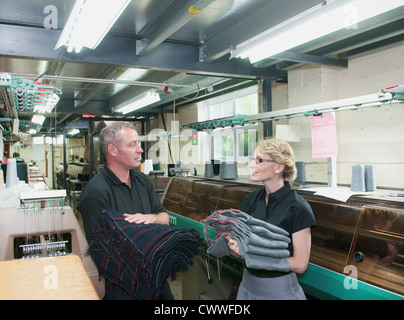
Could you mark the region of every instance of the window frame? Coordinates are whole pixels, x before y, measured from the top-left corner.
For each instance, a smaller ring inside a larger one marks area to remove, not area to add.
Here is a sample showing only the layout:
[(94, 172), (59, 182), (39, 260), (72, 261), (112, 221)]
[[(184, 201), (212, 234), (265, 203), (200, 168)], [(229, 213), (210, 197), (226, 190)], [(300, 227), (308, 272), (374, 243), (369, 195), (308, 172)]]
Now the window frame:
[[(248, 124), (250, 125), (219, 128), (206, 130), (198, 133), (200, 162), (204, 163), (212, 159), (229, 162), (248, 163), (248, 157), (252, 155), (255, 151), (256, 144), (258, 139), (258, 124)], [(258, 102), (258, 86), (256, 85), (218, 97), (213, 98), (205, 101), (203, 105), (198, 105), (198, 121), (205, 121), (217, 119), (218, 117), (211, 116), (211, 106), (232, 101), (233, 107), (233, 115), (224, 115), (221, 117), (236, 115), (237, 105), (236, 103), (237, 99), (253, 94), (257, 94), (256, 109), (257, 114), (259, 109)], [(252, 146), (248, 145), (248, 155), (244, 154), (240, 155), (240, 134), (252, 133), (256, 135), (255, 143)], [(232, 151), (233, 155), (227, 155), (223, 153), (223, 140), (225, 135), (231, 135), (233, 136)], [(218, 147), (215, 148), (215, 144), (217, 145), (217, 139), (215, 143), (215, 138), (222, 136), (222, 144)]]

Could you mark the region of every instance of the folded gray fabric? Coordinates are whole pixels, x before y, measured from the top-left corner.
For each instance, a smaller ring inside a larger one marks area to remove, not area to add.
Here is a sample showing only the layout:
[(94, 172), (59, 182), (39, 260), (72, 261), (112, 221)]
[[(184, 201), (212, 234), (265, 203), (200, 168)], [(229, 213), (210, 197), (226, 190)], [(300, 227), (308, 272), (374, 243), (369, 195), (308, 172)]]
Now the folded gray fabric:
[(287, 249), (288, 247), (288, 242), (286, 241), (276, 239), (272, 239), (267, 237), (264, 237), (254, 233), (251, 233), (248, 237), (246, 245), (247, 247), (256, 246), (261, 246), (274, 249)]
[(277, 249), (259, 246), (249, 246), (245, 254), (252, 254), (265, 256), (277, 258), (289, 257), (289, 251), (286, 249), (281, 249), (277, 248)]
[[(284, 242), (288, 244), (290, 242), (290, 238), (286, 235), (272, 231), (271, 232), (268, 228), (260, 226), (253, 226), (251, 229), (251, 234), (254, 234), (263, 238), (273, 239), (274, 240), (278, 240)], [(278, 228), (282, 230), (284, 229)]]
[(287, 258), (289, 255), (288, 246), (290, 239), (287, 232), (283, 229), (258, 219), (256, 219), (239, 210), (231, 209), (226, 210), (218, 210), (213, 213), (207, 218), (200, 222), (211, 227), (216, 231), (216, 237), (213, 239), (209, 239), (205, 236), (208, 243), (207, 253), (219, 257), (227, 256), (231, 254), (226, 238), (228, 236), (238, 241), (241, 257), (244, 258), (247, 266), (252, 268), (287, 272), (289, 269), (289, 264)]
[[(275, 234), (283, 235), (287, 237), (289, 235), (287, 231), (283, 229), (272, 224), (266, 222), (262, 220), (254, 218), (246, 213), (239, 210), (233, 209), (229, 209), (227, 210), (218, 210), (212, 213), (210, 217), (216, 218), (218, 223), (228, 224), (234, 228), (236, 228), (241, 225), (245, 228), (250, 229), (250, 228), (262, 227)], [(258, 230), (263, 230), (260, 228), (258, 228)]]
[(249, 268), (256, 269), (261, 269), (270, 271), (274, 271), (289, 272), (290, 268), (290, 266), (287, 258), (286, 257), (282, 258), (277, 258), (265, 256), (250, 254), (248, 254), (245, 258), (245, 262), (247, 267)]
[(252, 227), (256, 226), (260, 226), (265, 228), (269, 231), (275, 233), (273, 234), (278, 234), (286, 236), (290, 235), (287, 231), (279, 227), (262, 220), (254, 218), (246, 213), (242, 212), (243, 211), (238, 210), (237, 216), (246, 216), (246, 221), (244, 222)]

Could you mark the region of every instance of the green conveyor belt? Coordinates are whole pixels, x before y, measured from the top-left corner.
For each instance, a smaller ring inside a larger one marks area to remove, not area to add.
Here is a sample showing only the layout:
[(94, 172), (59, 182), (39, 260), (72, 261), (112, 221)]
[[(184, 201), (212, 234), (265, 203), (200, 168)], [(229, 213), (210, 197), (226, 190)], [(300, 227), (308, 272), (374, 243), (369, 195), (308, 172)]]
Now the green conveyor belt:
[[(311, 263), (309, 265), (305, 273), (297, 275), (299, 282), (306, 293), (318, 299), (331, 300), (404, 300), (404, 296), (399, 295), (394, 293), (361, 281), (351, 279), (344, 275), (319, 266)], [(352, 287), (351, 289), (347, 289), (344, 285), (345, 283), (348, 288)]]
[(211, 239), (215, 237), (216, 233), (212, 228), (208, 226), (204, 227), (200, 222), (196, 221), (175, 213), (169, 211), (170, 219), (170, 224), (185, 228), (193, 228), (197, 230), (200, 234), (201, 238), (205, 239), (205, 236), (204, 229), (205, 227), (205, 231), (209, 237)]
[[(404, 296), (399, 295), (394, 293), (361, 281), (356, 281), (357, 287), (351, 285), (352, 289), (347, 289), (344, 283), (353, 284), (352, 279), (344, 275), (311, 263), (304, 274), (298, 274), (298, 279), (304, 291), (309, 295), (318, 299), (331, 300), (404, 300)], [(168, 212), (170, 216), (170, 224), (186, 228), (190, 227), (195, 229), (199, 232), (201, 237), (205, 240), (205, 231), (211, 240), (217, 234), (213, 229), (204, 226), (199, 222), (172, 212)]]

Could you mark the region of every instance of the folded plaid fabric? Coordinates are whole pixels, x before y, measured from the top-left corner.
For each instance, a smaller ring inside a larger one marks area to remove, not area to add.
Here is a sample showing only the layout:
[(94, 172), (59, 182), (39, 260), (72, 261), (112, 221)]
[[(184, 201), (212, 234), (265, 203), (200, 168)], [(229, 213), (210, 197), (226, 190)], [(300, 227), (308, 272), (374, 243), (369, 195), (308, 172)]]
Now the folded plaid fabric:
[(239, 245), (241, 255), (244, 259), (247, 267), (257, 269), (288, 272), (290, 267), (287, 259), (290, 254), (287, 248), (290, 241), (287, 231), (269, 223), (252, 217), (246, 213), (235, 209), (229, 209), (225, 210), (218, 210), (214, 212), (208, 217), (200, 222), (207, 226), (209, 226), (216, 231), (215, 239), (211, 239), (205, 234), (208, 245), (207, 253), (219, 257), (227, 256), (231, 254), (225, 237), (229, 236), (237, 241)]
[(104, 210), (93, 233), (88, 251), (95, 263), (100, 275), (119, 286), (130, 294), (136, 299), (158, 299), (164, 283), (169, 275), (175, 280), (176, 273), (186, 271), (193, 262), (192, 258), (197, 254), (202, 240), (196, 230), (192, 228), (185, 228), (156, 224), (137, 224), (127, 222), (121, 213), (113, 209)]

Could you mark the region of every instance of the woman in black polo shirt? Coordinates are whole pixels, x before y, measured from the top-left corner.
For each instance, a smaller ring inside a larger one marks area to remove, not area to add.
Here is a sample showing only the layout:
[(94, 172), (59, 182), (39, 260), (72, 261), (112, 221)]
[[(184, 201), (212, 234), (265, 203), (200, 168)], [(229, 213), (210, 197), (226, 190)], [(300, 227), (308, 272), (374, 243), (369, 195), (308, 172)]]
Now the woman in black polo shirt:
[[(292, 189), (289, 183), (295, 179), (297, 172), (293, 151), (290, 145), (286, 142), (271, 138), (258, 143), (254, 156), (249, 163), (252, 170), (252, 180), (256, 182), (262, 181), (265, 186), (248, 194), (243, 200), (239, 209), (249, 214), (255, 218), (260, 219), (282, 228), (288, 232), (291, 239), (289, 246), (290, 257), (288, 259), (290, 271), (286, 273), (268, 270), (261, 270), (246, 268), (243, 275), (243, 279), (239, 289), (237, 299), (305, 299), (304, 293), (297, 280), (296, 273), (304, 273), (309, 262), (311, 243), (311, 235), (315, 227), (315, 221), (313, 213), (308, 203)], [(240, 257), (240, 250), (236, 240), (227, 238), (232, 255)]]

